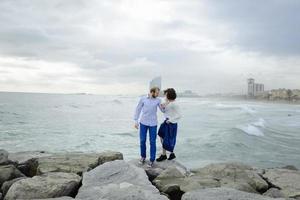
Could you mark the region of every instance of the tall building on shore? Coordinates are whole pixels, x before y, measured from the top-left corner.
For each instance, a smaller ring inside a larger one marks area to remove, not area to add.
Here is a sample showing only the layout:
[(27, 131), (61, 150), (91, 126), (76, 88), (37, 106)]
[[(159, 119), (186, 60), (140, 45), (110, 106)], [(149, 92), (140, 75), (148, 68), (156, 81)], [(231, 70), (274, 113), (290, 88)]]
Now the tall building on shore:
[(254, 97), (264, 92), (264, 84), (255, 83), (255, 79), (251, 78), (249, 78), (248, 81), (248, 97)]
[(162, 79), (159, 75), (159, 77), (156, 77), (150, 81), (149, 87), (150, 89), (154, 87), (158, 87), (161, 91), (162, 87)]

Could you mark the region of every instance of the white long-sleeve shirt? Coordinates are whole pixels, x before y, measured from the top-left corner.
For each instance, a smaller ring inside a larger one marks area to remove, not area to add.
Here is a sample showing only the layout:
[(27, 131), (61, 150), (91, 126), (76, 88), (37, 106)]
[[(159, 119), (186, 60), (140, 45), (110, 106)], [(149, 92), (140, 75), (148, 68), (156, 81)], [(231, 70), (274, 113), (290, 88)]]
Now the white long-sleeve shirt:
[(164, 115), (166, 119), (172, 123), (177, 123), (181, 117), (181, 114), (180, 109), (176, 102), (177, 101), (171, 101), (173, 102), (169, 102), (166, 106), (164, 110)]

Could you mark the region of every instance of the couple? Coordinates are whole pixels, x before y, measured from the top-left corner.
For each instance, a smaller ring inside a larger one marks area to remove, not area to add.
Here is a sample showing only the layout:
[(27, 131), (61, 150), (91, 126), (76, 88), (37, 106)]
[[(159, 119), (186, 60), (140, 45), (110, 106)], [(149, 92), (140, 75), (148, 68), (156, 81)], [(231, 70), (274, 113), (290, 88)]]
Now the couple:
[[(150, 93), (146, 96), (141, 98), (136, 108), (134, 119), (135, 121), (135, 128), (139, 129), (140, 139), (140, 148), (141, 158), (140, 163), (144, 165), (146, 158), (146, 145), (147, 133), (149, 130), (150, 146), (150, 160), (149, 167), (152, 167), (155, 160), (156, 154), (156, 138), (158, 133), (160, 137), (162, 145), (162, 153), (160, 157), (155, 161), (160, 162), (166, 160), (167, 158), (166, 152), (169, 151), (170, 153), (168, 160), (172, 160), (176, 157), (173, 151), (175, 146), (177, 133), (177, 122), (181, 117), (178, 106), (175, 101), (176, 97), (177, 97), (176, 92), (173, 88), (169, 88), (164, 91), (165, 98), (165, 102), (162, 103), (159, 97), (160, 90), (158, 87), (150, 88)], [(158, 107), (163, 114), (164, 112), (165, 120), (161, 125), (157, 133), (157, 109)]]

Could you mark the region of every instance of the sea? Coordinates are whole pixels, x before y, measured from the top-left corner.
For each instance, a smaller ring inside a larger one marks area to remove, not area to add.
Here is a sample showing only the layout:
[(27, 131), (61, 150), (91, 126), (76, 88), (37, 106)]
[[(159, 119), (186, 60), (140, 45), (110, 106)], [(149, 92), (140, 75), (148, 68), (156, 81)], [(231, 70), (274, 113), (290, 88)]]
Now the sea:
[[(71, 94), (6, 93), (8, 92), (0, 92), (0, 149), (5, 149), (10, 152), (31, 151), (70, 152), (98, 152), (108, 150), (119, 151), (123, 153), (126, 160), (139, 158), (139, 132), (133, 128), (133, 119), (134, 111), (140, 96), (114, 96)], [(275, 103), (255, 101), (209, 98), (177, 98), (182, 114), (182, 118), (179, 124), (177, 143), (175, 151), (178, 160), (188, 167), (193, 168), (201, 167), (211, 163), (222, 162), (241, 162), (258, 167), (277, 167), (289, 165), (293, 165), (300, 168), (300, 105), (284, 103)], [(158, 112), (159, 122), (163, 122), (163, 114)], [(157, 139), (157, 155), (159, 155), (161, 148)]]

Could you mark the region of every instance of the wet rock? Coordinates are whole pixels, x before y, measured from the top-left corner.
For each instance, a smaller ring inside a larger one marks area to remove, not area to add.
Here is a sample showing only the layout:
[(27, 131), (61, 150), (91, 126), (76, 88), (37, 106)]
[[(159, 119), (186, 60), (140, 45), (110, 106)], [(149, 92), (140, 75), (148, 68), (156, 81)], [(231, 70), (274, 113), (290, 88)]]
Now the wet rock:
[(167, 197), (160, 195), (159, 191), (152, 185), (147, 176), (144, 170), (122, 160), (117, 161), (109, 162), (99, 166), (92, 170), (83, 174), (82, 188), (80, 188), (76, 199), (85, 200), (96, 200), (100, 199), (113, 200), (167, 200)]
[(282, 194), (287, 198), (293, 198), (300, 197), (300, 171), (285, 169), (268, 169), (263, 176), (265, 178), (272, 184), (277, 187), (281, 189)]
[(8, 157), (8, 152), (6, 150), (0, 149), (0, 165), (3, 165), (8, 163), (9, 162)]
[(12, 185), (16, 182), (23, 179), (28, 178), (26, 177), (19, 177), (21, 178), (16, 178), (9, 181), (4, 182), (1, 188), (1, 190), (3, 194), (3, 196), (5, 196), (11, 186)]
[(270, 188), (270, 189), (262, 195), (267, 196), (274, 198), (283, 198), (284, 196), (284, 195), (281, 191), (280, 189), (276, 188)]
[(2, 187), (2, 184), (7, 181), (17, 178), (22, 177), (24, 177), (24, 173), (23, 175), (14, 165), (4, 165), (0, 166), (0, 187)]
[(113, 152), (109, 151), (110, 152), (96, 153), (72, 153), (52, 155), (53, 156), (39, 158), (38, 161), (37, 174), (41, 174), (51, 172), (62, 172), (75, 173), (80, 175), (84, 172), (88, 171), (106, 162), (116, 160), (121, 160), (123, 159), (123, 155), (121, 153), (117, 152)]
[[(182, 200), (273, 200), (273, 198), (268, 197), (256, 194), (250, 193), (245, 192), (229, 188), (224, 188), (220, 187), (222, 188), (210, 188), (198, 190), (193, 191), (185, 193), (182, 198)], [(285, 200), (283, 199), (276, 199), (279, 200)]]
[(18, 181), (13, 184), (8, 191), (5, 197), (5, 200), (26, 199), (41, 199), (75, 195), (81, 181), (81, 177), (76, 174), (68, 173), (57, 172), (53, 173), (44, 174), (40, 176), (36, 176)]

